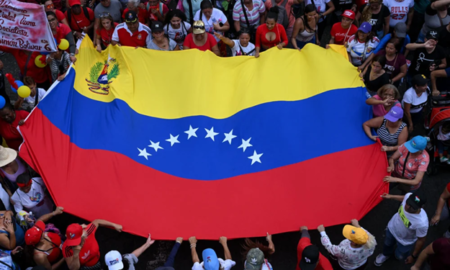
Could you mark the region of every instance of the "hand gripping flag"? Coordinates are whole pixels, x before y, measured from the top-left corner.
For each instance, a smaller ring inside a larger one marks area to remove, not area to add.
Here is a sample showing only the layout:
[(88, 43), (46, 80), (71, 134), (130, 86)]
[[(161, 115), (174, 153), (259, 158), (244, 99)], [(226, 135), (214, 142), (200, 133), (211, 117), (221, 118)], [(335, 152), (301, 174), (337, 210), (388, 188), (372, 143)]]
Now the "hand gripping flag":
[(81, 45), (77, 61), (64, 80), (58, 83), (38, 106), (20, 129), (25, 140), (19, 154), (41, 174), (57, 204), (65, 207), (65, 211), (89, 220), (100, 218), (122, 224), (125, 231), (144, 236), (150, 231), (155, 239), (196, 236), (203, 239), (216, 239), (223, 235), (233, 238), (259, 236), (296, 230), (302, 225), (314, 227), (320, 224), (331, 225), (348, 222), (353, 218), (361, 218), (380, 201), (380, 195), (389, 189), (381, 180), (386, 174), (387, 163), (385, 154), (363, 132), (362, 123), (371, 117), (371, 107), (365, 104), (365, 91), (354, 67), (338, 53), (310, 45), (301, 51), (272, 49), (257, 59), (250, 57), (218, 58), (210, 52), (190, 51), (168, 52), (112, 46), (99, 55), (87, 37)]

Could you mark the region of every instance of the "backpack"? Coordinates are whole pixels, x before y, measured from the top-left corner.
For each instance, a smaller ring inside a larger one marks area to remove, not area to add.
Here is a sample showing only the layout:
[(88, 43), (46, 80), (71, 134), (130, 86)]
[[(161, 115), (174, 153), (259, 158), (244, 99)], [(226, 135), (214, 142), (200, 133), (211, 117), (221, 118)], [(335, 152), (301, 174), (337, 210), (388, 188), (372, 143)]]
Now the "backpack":
[[(82, 5), (82, 9), (85, 17), (89, 19), (91, 21), (87, 7), (83, 6)], [(70, 26), (72, 21), (71, 14), (71, 8), (68, 8), (67, 11), (67, 19)], [(78, 27), (79, 27), (77, 23), (76, 23)]]
[[(286, 5), (288, 1), (289, 0), (284, 0), (282, 4), (280, 5), (278, 5), (278, 9), (279, 11), (278, 15), (278, 19), (277, 23), (281, 24), (286, 29), (288, 28), (289, 24), (289, 16), (286, 10)], [(271, 0), (272, 7), (273, 7), (277, 6), (275, 0)]]

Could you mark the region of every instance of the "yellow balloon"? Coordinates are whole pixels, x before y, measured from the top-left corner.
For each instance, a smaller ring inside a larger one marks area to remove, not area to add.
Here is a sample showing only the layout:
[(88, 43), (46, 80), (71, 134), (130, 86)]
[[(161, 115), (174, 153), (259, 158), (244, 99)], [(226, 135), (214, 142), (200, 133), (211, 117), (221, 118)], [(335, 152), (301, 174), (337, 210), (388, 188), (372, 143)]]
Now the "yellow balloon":
[(17, 91), (18, 95), (23, 98), (28, 98), (26, 97), (30, 96), (31, 91), (29, 87), (25, 85), (22, 86), (17, 89)]
[(68, 49), (70, 44), (69, 43), (66, 39), (61, 39), (59, 44), (58, 47), (60, 50), (64, 51)]
[(44, 55), (40, 55), (35, 58), (35, 65), (40, 68), (44, 68), (47, 64), (46, 60), (46, 56)]

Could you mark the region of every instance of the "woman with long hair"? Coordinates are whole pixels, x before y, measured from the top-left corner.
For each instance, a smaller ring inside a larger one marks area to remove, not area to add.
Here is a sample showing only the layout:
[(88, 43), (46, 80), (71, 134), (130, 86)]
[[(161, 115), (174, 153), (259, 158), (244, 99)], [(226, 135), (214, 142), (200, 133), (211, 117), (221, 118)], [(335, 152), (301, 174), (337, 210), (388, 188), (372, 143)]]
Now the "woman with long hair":
[(370, 95), (375, 95), (378, 89), (387, 84), (389, 84), (389, 77), (384, 69), (383, 69), (385, 65), (386, 61), (385, 57), (379, 55), (374, 57), (370, 65), (365, 68), (363, 72), (360, 73), (360, 76), (364, 82), (367, 89)]
[(356, 19), (361, 24), (364, 22), (369, 22), (372, 26), (372, 30), (377, 37), (381, 39), (385, 35), (389, 32), (390, 16), (390, 12), (388, 8), (383, 4), (383, 0), (369, 0), (369, 2), (361, 7), (357, 14)]
[(192, 32), (191, 24), (187, 22), (186, 16), (181, 10), (176, 9), (168, 12), (165, 18), (165, 23), (164, 32), (168, 37), (176, 42), (180, 50), (184, 49), (183, 48), (183, 43), (187, 35)]
[(349, 57), (350, 62), (361, 70), (363, 69), (363, 64), (373, 52), (373, 50), (377, 47), (379, 43), (379, 39), (373, 36), (372, 31), (371, 32), (372, 26), (367, 22), (363, 22), (358, 29), (357, 33), (351, 37), (348, 42), (347, 50)]
[(100, 15), (100, 25), (98, 29), (97, 30), (97, 38), (96, 42), (97, 46), (96, 47), (98, 52), (101, 52), (103, 48), (104, 49), (105, 49), (111, 44), (112, 38), (115, 28), (118, 24), (114, 22), (113, 18), (112, 17), (109, 13), (103, 13), (101, 14)]
[(266, 238), (266, 239), (269, 245), (267, 246), (266, 246), (261, 243), (257, 241), (253, 241), (248, 238), (244, 239), (244, 243), (242, 246), (243, 250), (242, 254), (243, 258), (247, 258), (247, 254), (253, 249), (259, 249), (264, 255), (264, 261), (263, 265), (262, 270), (271, 270), (272, 268), (271, 264), (268, 262), (268, 258), (275, 252), (275, 248), (274, 244), (272, 240), (272, 236), (268, 232)]
[(315, 8), (311, 3), (305, 7), (304, 15), (297, 18), (294, 27), (293, 34), (291, 40), (292, 44), (295, 49), (302, 49), (306, 44), (310, 43), (315, 44), (319, 44), (318, 23), (317, 13)]
[(267, 15), (266, 23), (261, 25), (257, 28), (255, 45), (256, 49), (255, 57), (257, 58), (260, 56), (260, 52), (276, 46), (280, 50), (288, 44), (288, 40), (286, 32), (283, 26), (277, 23), (279, 10), (277, 5), (270, 9)]
[(335, 7), (333, 1), (327, 0), (306, 0), (304, 5), (312, 5), (318, 14), (318, 39), (317, 43), (320, 44), (320, 40), (325, 29), (330, 21), (331, 21), (329, 17), (326, 16), (330, 15), (330, 17), (335, 10)]
[(385, 57), (386, 61), (383, 68), (389, 77), (390, 83), (395, 85), (397, 87), (399, 86), (401, 79), (405, 77), (407, 73), (407, 67), (406, 58), (399, 52), (400, 46), (400, 42), (398, 38), (393, 38), (386, 44), (385, 49), (376, 54), (377, 55)]
[(164, 32), (164, 28), (162, 23), (158, 21), (154, 21), (151, 28), (152, 32), (151, 31), (152, 39), (147, 43), (147, 48), (155, 50), (168, 51), (180, 50), (177, 44), (174, 40), (173, 40), (167, 37)]

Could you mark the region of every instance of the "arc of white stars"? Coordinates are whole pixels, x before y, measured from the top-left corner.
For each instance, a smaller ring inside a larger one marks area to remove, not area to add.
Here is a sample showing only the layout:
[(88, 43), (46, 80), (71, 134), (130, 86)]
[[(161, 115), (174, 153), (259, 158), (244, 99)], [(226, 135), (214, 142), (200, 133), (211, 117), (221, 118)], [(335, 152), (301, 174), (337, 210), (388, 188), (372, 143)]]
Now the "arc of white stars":
[(256, 162), (261, 163), (261, 160), (260, 159), (263, 154), (263, 153), (258, 154), (256, 151), (257, 150), (255, 150), (252, 156), (248, 157), (248, 158), (252, 160), (251, 166), (252, 165)]
[(245, 152), (248, 147), (252, 147), (252, 145), (250, 143), (251, 137), (247, 140), (242, 139), (242, 144), (237, 148), (240, 149), (238, 148), (243, 148), (243, 152)]
[(179, 135), (175, 136), (174, 137), (171, 133), (170, 136), (170, 138), (165, 140), (171, 143), (171, 147), (172, 146), (176, 143), (180, 143), (178, 140)]
[(197, 137), (196, 132), (199, 129), (197, 128), (193, 129), (191, 125), (190, 124), (189, 130), (183, 132), (187, 134), (188, 134), (188, 139), (190, 139), (192, 137)]
[(142, 156), (145, 157), (146, 160), (148, 160), (148, 156), (152, 156), (151, 155), (150, 153), (147, 153), (146, 148), (142, 149), (137, 148), (139, 151), (140, 152), (138, 156)]
[(233, 135), (233, 130), (232, 130), (228, 133), (224, 133), (225, 137), (223, 141), (224, 142), (228, 141), (231, 146), (231, 144), (233, 139), (237, 137), (238, 136)]
[(160, 142), (154, 143), (154, 142), (150, 140), (151, 144), (152, 145), (148, 145), (149, 147), (154, 149), (156, 153), (158, 150), (159, 149), (163, 149), (160, 145), (159, 146)]
[(204, 138), (211, 138), (212, 140), (213, 141), (214, 141), (214, 137), (220, 133), (218, 133), (214, 132), (214, 127), (213, 127), (209, 130), (205, 128), (205, 130), (207, 133), (206, 137)]

